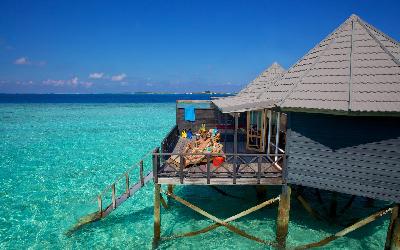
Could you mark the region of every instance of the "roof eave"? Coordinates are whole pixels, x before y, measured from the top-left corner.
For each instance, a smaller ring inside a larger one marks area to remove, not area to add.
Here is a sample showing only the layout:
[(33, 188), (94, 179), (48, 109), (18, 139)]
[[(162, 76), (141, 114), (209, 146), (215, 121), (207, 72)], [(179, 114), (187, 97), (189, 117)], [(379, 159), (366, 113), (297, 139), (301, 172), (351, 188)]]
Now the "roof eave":
[(314, 113), (327, 114), (334, 115), (355, 116), (373, 116), (392, 117), (400, 117), (400, 112), (396, 111), (359, 111), (337, 110), (325, 109), (311, 108), (289, 107), (279, 107), (279, 109), (283, 112), (293, 112)]

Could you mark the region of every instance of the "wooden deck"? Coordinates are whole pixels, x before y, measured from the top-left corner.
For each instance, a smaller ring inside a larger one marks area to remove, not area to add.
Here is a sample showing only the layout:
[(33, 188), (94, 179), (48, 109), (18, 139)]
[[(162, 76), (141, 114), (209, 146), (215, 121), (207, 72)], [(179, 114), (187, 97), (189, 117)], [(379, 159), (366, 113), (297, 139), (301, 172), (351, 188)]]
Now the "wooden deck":
[[(262, 154), (246, 153), (243, 145), (240, 146), (237, 155), (228, 151), (221, 154), (203, 154), (206, 161), (186, 167), (182, 164), (178, 165), (169, 163), (168, 159), (172, 156), (178, 156), (182, 158), (188, 155), (183, 153), (183, 149), (188, 142), (187, 139), (180, 138), (172, 153), (159, 153), (158, 156), (161, 160), (157, 169), (157, 178), (155, 181), (160, 184), (176, 184), (199, 185), (282, 185), (282, 169), (284, 154)], [(225, 155), (226, 161), (218, 167), (213, 165), (212, 158), (220, 155)], [(231, 145), (227, 141), (224, 148), (231, 149)]]

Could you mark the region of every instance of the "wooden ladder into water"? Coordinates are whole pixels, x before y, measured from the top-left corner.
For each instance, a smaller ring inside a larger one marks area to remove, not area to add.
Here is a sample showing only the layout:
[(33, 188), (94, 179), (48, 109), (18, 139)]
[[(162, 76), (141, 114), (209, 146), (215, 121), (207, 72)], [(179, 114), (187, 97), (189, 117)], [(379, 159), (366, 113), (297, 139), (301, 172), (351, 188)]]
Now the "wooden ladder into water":
[[(133, 166), (123, 174), (116, 179), (112, 184), (108, 186), (97, 196), (98, 210), (95, 212), (87, 215), (80, 218), (75, 225), (71, 229), (66, 232), (67, 236), (71, 234), (80, 228), (85, 225), (102, 219), (106, 217), (113, 211), (118, 208), (121, 204), (130, 198), (148, 182), (153, 179), (153, 171), (150, 171), (146, 174), (144, 174), (144, 161), (146, 157), (153, 155), (153, 162), (157, 160), (153, 154), (154, 152), (158, 151), (158, 147), (156, 150), (148, 152), (138, 163)], [(135, 168), (139, 168), (139, 179), (134, 185), (130, 186), (130, 174)], [(116, 192), (116, 184), (124, 180), (125, 182), (125, 188), (124, 193), (117, 197)], [(108, 206), (103, 206), (103, 197), (111, 190), (111, 202)]]

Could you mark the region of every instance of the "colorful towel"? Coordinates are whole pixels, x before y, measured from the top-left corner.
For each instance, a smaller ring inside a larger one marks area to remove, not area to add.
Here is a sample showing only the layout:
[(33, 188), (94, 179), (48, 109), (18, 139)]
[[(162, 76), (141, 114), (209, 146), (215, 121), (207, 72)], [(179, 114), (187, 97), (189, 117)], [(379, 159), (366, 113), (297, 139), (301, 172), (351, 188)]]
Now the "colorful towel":
[(194, 106), (189, 106), (185, 107), (185, 121), (190, 121), (194, 122), (195, 120), (195, 110)]

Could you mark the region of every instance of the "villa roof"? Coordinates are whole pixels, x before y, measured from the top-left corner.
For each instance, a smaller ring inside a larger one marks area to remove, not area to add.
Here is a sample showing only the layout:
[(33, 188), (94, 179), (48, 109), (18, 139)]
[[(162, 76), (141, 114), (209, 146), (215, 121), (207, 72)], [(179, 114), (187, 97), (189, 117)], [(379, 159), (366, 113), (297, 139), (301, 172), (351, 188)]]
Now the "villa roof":
[(316, 109), (322, 111), (327, 110), (365, 112), (400, 112), (400, 47), (399, 43), (374, 27), (362, 20), (357, 15), (352, 15), (341, 25), (311, 50), (295, 64), (279, 79), (260, 95), (258, 102), (272, 103), (284, 109), (295, 109), (299, 110)]
[(218, 106), (221, 111), (225, 113), (237, 112), (241, 112), (249, 110), (253, 110), (263, 108), (271, 105), (275, 102), (260, 100), (258, 100), (261, 94), (265, 92), (273, 82), (279, 78), (284, 72), (284, 69), (277, 63), (275, 62), (263, 72), (236, 95), (217, 99), (213, 100), (213, 103)]

